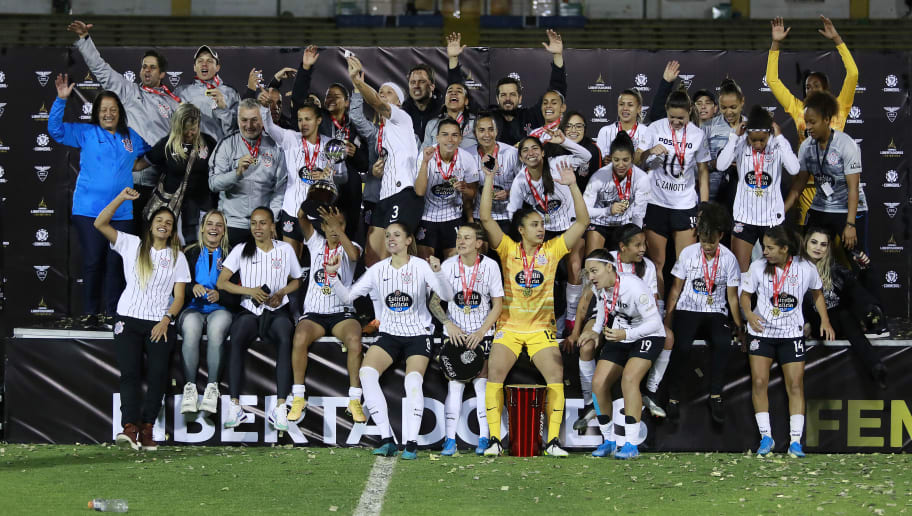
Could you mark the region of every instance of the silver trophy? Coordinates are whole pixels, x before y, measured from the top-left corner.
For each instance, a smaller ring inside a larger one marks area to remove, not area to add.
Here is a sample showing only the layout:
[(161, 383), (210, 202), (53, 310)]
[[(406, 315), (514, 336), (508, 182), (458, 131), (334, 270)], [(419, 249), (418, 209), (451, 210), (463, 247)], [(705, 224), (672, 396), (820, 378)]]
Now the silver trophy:
[(342, 163), (346, 156), (346, 146), (345, 142), (339, 139), (332, 139), (326, 143), (323, 152), (327, 159), (334, 164)]

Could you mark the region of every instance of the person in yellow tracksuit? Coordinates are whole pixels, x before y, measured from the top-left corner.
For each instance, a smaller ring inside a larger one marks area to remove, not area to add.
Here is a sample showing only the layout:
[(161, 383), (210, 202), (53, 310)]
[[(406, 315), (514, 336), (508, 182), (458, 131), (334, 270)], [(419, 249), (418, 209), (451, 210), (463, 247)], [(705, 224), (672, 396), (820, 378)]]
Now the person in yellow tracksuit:
[[(778, 65), (781, 42), (787, 37), (791, 27), (785, 28), (782, 17), (777, 17), (772, 22), (772, 41), (767, 61), (766, 82), (777, 100), (794, 120), (800, 141), (805, 136), (804, 102), (795, 97), (780, 80), (778, 74)], [(836, 30), (831, 20), (821, 15), (823, 29), (818, 29), (819, 33), (834, 42), (846, 69), (846, 75), (838, 97), (839, 109), (838, 114), (832, 118), (831, 127), (840, 131), (844, 129), (849, 112), (852, 106), (859, 75), (858, 69), (849, 50)], [(812, 177), (799, 197), (799, 224), (804, 225), (807, 212), (816, 193), (816, 188)], [(829, 80), (823, 72), (811, 72), (805, 81), (805, 97), (815, 91), (824, 90), (829, 91)]]

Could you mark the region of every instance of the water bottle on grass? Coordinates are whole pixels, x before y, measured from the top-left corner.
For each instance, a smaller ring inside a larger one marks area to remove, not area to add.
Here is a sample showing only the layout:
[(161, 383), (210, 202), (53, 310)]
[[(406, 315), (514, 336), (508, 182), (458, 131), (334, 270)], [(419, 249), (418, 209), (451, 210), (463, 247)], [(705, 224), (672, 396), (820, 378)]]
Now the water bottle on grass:
[(120, 499), (103, 499), (97, 498), (88, 502), (88, 508), (92, 509), (99, 512), (115, 512), (124, 513), (128, 511), (127, 501)]

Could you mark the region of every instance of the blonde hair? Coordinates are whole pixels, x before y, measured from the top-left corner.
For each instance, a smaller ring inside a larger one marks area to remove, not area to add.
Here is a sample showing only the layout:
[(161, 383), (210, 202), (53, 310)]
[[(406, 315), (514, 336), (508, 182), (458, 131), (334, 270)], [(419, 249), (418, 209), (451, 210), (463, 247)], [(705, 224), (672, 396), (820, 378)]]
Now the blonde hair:
[(166, 242), (166, 246), (170, 248), (172, 252), (172, 261), (176, 264), (180, 250), (179, 238), (177, 237), (175, 225), (177, 220), (173, 212), (167, 206), (162, 206), (153, 213), (150, 218), (145, 232), (142, 237), (141, 243), (138, 252), (136, 264), (136, 273), (141, 291), (145, 289), (152, 274), (153, 270), (153, 266), (150, 255), (153, 240), (152, 231), (152, 222), (160, 213), (167, 212), (172, 218), (173, 225), (171, 233)]
[(212, 209), (206, 212), (199, 225), (198, 229), (197, 242), (196, 242), (187, 248), (191, 248), (195, 245), (202, 249), (204, 240), (205, 228), (206, 223), (211, 216), (220, 216), (225, 226), (225, 230), (217, 246), (222, 250), (223, 255), (227, 256), (229, 248), (229, 242), (227, 234), (227, 219), (221, 211), (217, 209)]
[[(170, 124), (170, 129), (165, 146), (166, 151), (183, 159), (187, 159), (188, 155), (184, 148), (183, 136), (184, 132), (195, 124), (199, 126), (201, 117), (199, 109), (192, 104), (186, 102), (181, 104), (171, 117)], [(204, 144), (200, 130), (197, 130), (195, 139), (191, 145), (192, 150), (200, 151)]]
[(829, 233), (820, 228), (809, 228), (805, 234), (802, 243), (802, 257), (810, 260), (807, 250), (807, 246), (812, 235), (817, 234), (821, 234), (827, 236), (827, 243), (825, 255), (816, 263), (817, 270), (822, 282), (823, 291), (832, 290), (833, 286), (832, 270), (834, 261), (831, 245), (833, 240)]

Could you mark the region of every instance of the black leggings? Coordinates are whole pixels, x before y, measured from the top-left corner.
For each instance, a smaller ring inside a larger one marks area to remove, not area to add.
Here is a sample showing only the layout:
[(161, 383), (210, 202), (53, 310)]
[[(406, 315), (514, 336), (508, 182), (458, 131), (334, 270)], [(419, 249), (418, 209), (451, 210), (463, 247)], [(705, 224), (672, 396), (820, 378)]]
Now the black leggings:
[(681, 388), (684, 380), (685, 370), (694, 340), (701, 331), (709, 334), (708, 342), (712, 347), (712, 353), (710, 379), (710, 395), (721, 395), (724, 386), (726, 369), (729, 355), (732, 348), (732, 338), (730, 326), (726, 316), (720, 313), (706, 313), (676, 310), (674, 314), (673, 330), (675, 339), (668, 371), (670, 399), (680, 400)]
[[(167, 340), (163, 338), (156, 342), (150, 342), (151, 329), (159, 322), (131, 318), (118, 315), (114, 326), (114, 347), (120, 373), (121, 424), (154, 423), (162, 405), (162, 400), (167, 386), (171, 349), (176, 340), (175, 326), (168, 325)], [(143, 355), (145, 351), (146, 356), (145, 379), (147, 383), (147, 391), (144, 400), (142, 395), (143, 373)]]
[(231, 398), (237, 398), (241, 393), (244, 376), (244, 359), (248, 348), (258, 335), (263, 341), (272, 343), (277, 348), (276, 361), (276, 378), (277, 394), (281, 399), (290, 393), (292, 384), (291, 351), (293, 328), (286, 305), (274, 311), (266, 310), (259, 317), (245, 309), (235, 317), (230, 329), (230, 343), (229, 390)]
[[(849, 341), (852, 351), (861, 359), (868, 371), (872, 374), (875, 366), (882, 363), (869, 340), (865, 336), (858, 318), (840, 303), (835, 307), (828, 310), (829, 319), (837, 338), (843, 338)], [(811, 339), (819, 338), (820, 318), (818, 313), (814, 310), (805, 313), (806, 320), (811, 326)]]

